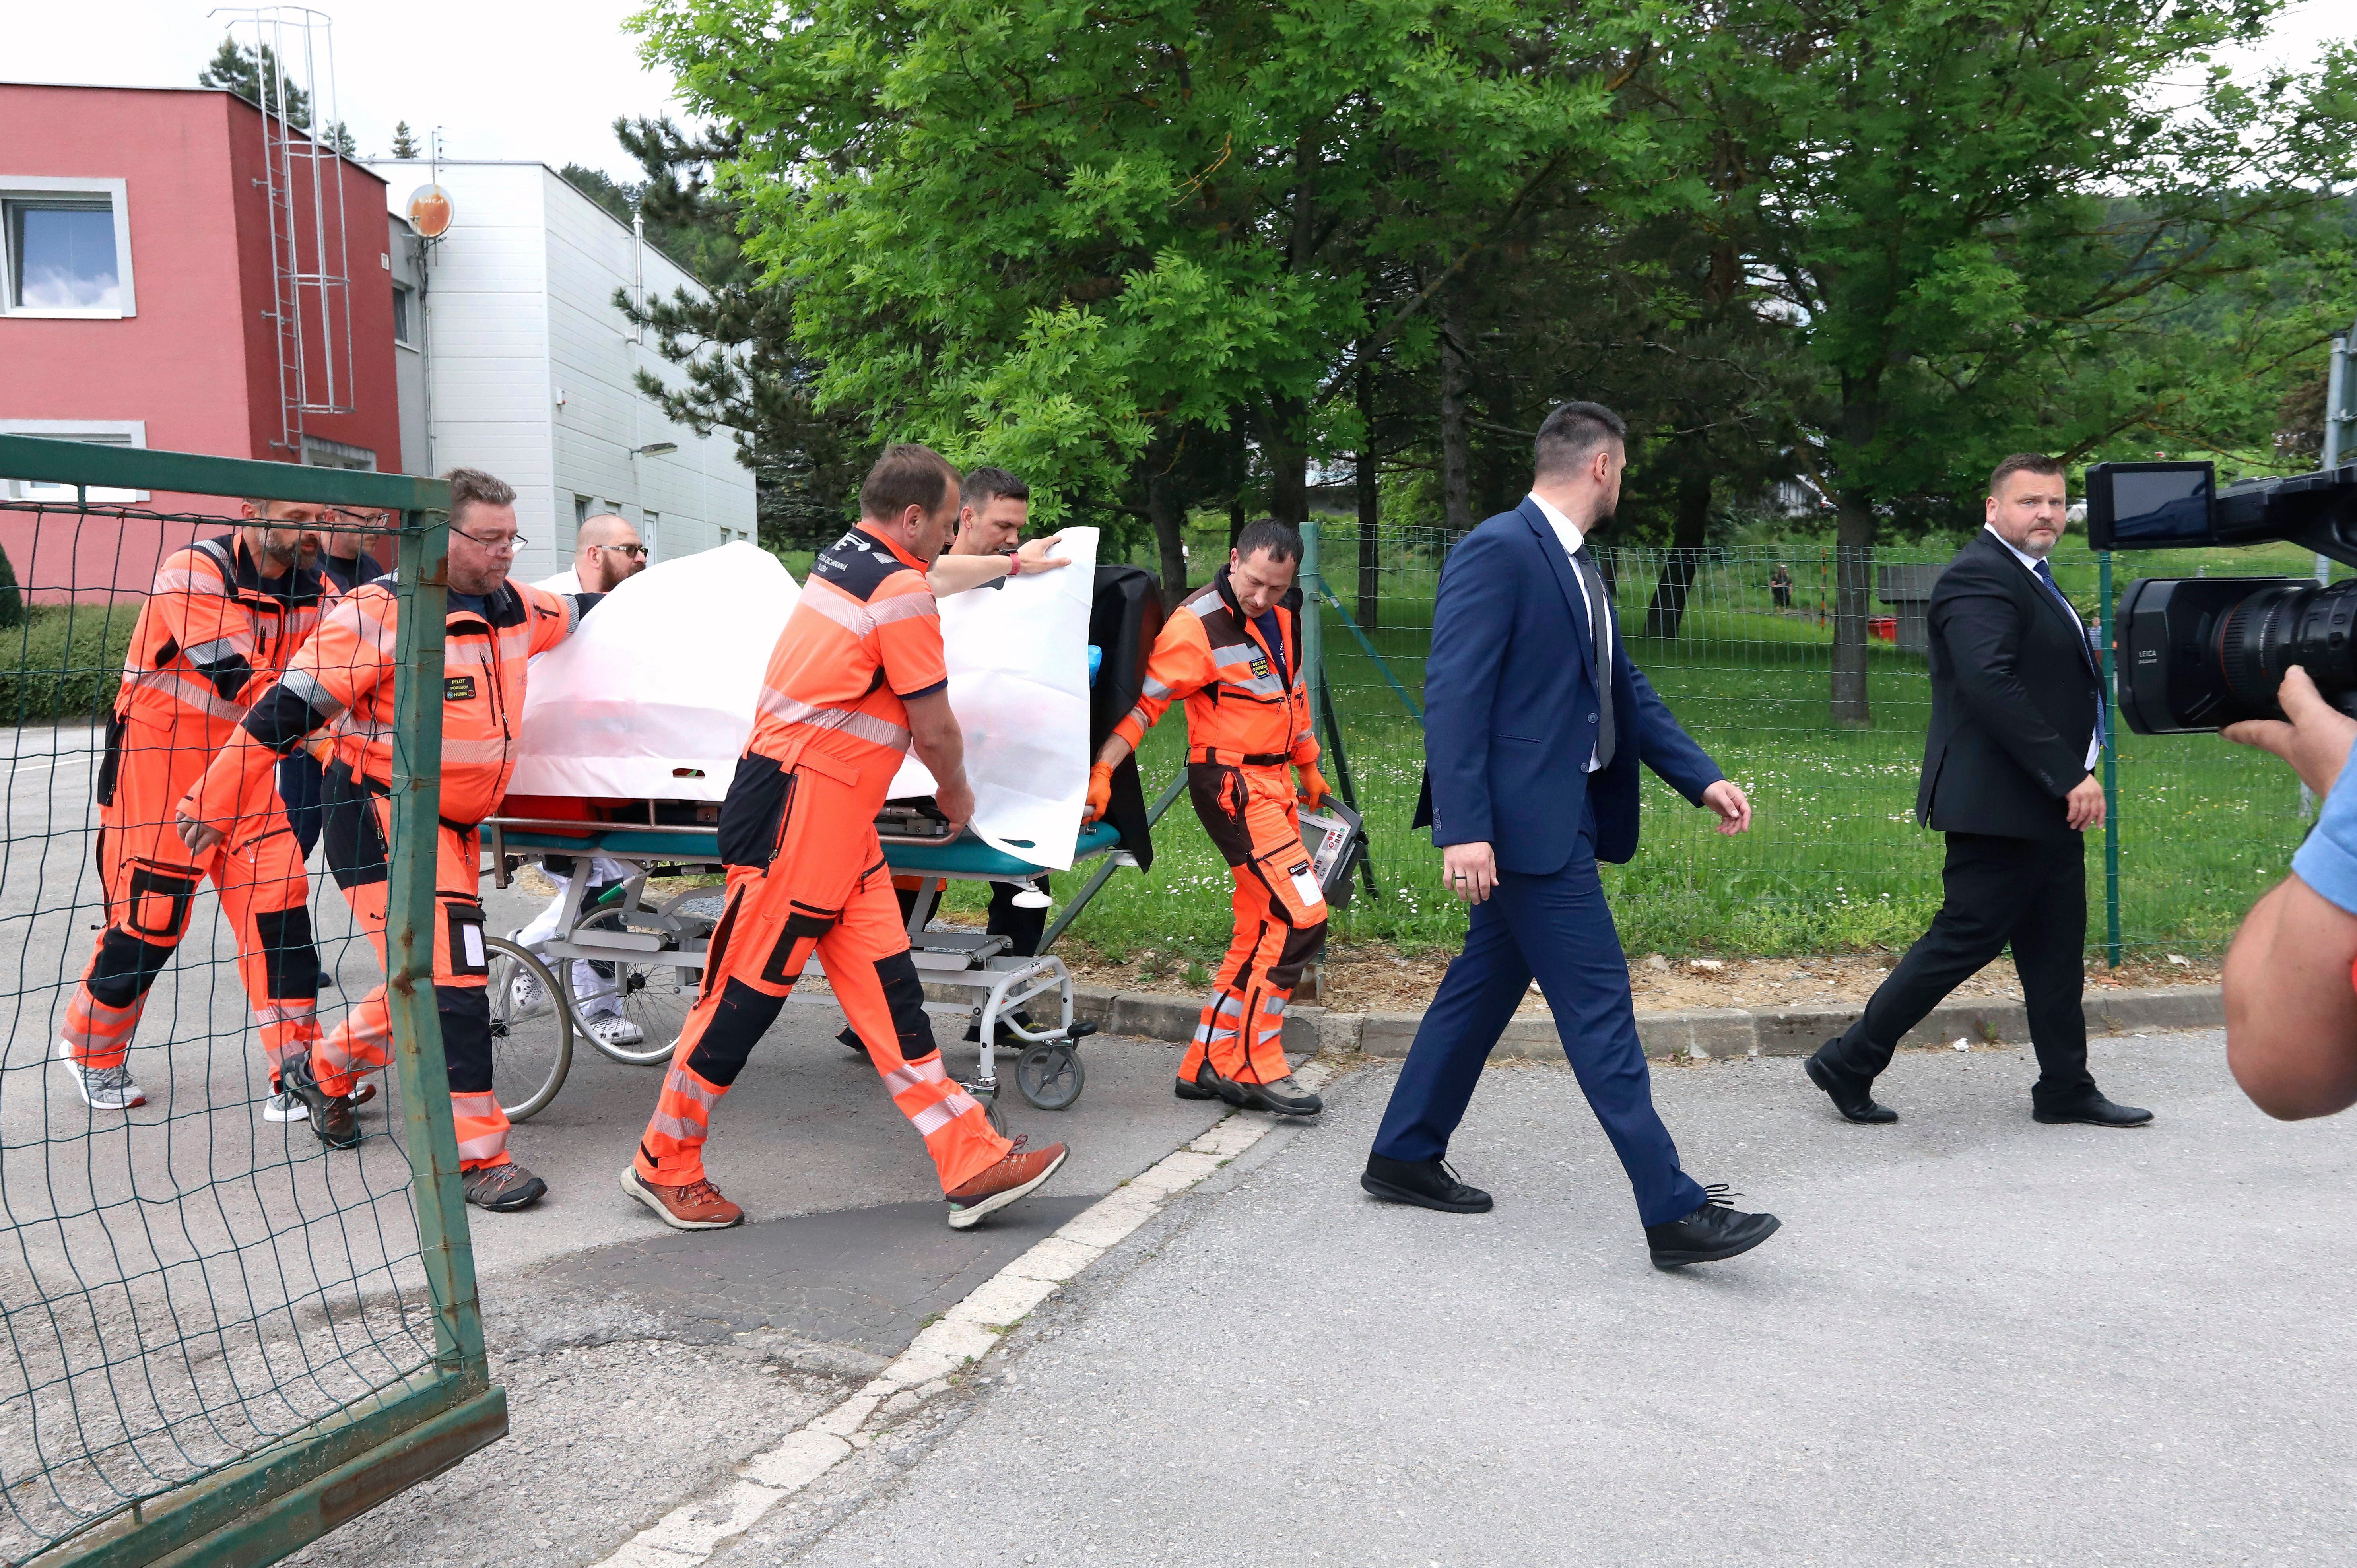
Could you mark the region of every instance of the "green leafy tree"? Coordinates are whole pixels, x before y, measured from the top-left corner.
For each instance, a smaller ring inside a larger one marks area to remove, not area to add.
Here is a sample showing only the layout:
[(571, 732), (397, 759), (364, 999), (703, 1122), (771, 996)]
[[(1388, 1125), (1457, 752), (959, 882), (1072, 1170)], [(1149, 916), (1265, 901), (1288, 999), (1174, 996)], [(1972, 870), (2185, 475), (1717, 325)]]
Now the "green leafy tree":
[(420, 145), (404, 120), (396, 121), (392, 136), (391, 157), (397, 159), (416, 159), (423, 156)]
[(1192, 503), (1240, 490), (1257, 468), (1275, 516), (1302, 516), (1308, 461), (1351, 452), (1359, 435), (1356, 357), (1429, 353), (1429, 306), (1470, 259), (1496, 246), (1550, 183), (1619, 166), (1618, 126), (1600, 72), (1647, 13), (1598, 16), (1498, 0), (1328, 0), (1130, 6), (812, 4), (785, 29), (754, 0), (660, 0), (636, 22), (696, 111), (737, 130), (720, 181), (743, 204), (747, 254), (770, 287), (791, 291), (794, 341), (814, 367), (817, 408), (860, 411), (878, 434), (927, 440), (959, 459), (1000, 461), (1032, 478), (1039, 513), (1149, 522), (1162, 552), (1166, 594), (1184, 585), (1178, 532)]
[(1715, 169), (1727, 231), (1792, 311), (1822, 381), (1822, 424), (1800, 449), (1837, 506), (1838, 554), (1831, 716), (1841, 725), (1870, 722), (1865, 651), (1873, 546), (1883, 531), (1952, 521), (1993, 456), (2010, 449), (2086, 450), (2183, 401), (2183, 360), (2201, 346), (2183, 339), (2176, 372), (2151, 351), (2206, 291), (2298, 245), (2297, 228), (2350, 165), (2349, 57), (2339, 57), (2319, 80), (2238, 84), (2216, 69), (2186, 109), (2156, 109), (2174, 83), (2199, 75), (2212, 48), (2257, 36), (2276, 0), (2169, 4), (2155, 0), (1978, 0), (1957, 5), (1887, 5), (1878, 0), (1706, 0), (1682, 16), (1661, 69), (1664, 129), (1684, 128), (1688, 167)]
[(0, 628), (20, 626), (27, 618), (21, 592), (12, 564), (4, 550), (0, 550)]

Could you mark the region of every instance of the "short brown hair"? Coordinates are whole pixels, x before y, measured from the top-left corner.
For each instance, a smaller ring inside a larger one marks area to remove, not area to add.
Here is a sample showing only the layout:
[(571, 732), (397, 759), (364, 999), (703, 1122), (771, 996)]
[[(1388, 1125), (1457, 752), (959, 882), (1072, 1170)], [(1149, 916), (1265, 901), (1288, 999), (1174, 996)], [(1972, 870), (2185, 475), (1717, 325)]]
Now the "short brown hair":
[(460, 521), (462, 512), (468, 505), (504, 506), (514, 503), (516, 493), (510, 485), (485, 471), (466, 467), (454, 467), (442, 475), (441, 479), (450, 489), (448, 515), (453, 523)]
[(883, 521), (893, 520), (912, 504), (930, 516), (942, 506), (951, 488), (960, 483), (959, 472), (939, 454), (920, 444), (907, 443), (888, 446), (871, 468), (861, 488), (859, 499), (863, 517)]
[(992, 499), (1002, 498), (1028, 502), (1031, 493), (1024, 480), (1006, 469), (994, 467), (979, 467), (965, 473), (961, 479), (962, 505), (973, 507), (978, 513), (986, 510)]
[(1602, 403), (1574, 402), (1560, 405), (1547, 415), (1535, 435), (1534, 453), (1534, 475), (1541, 478), (1571, 472), (1597, 448), (1608, 442), (1626, 443), (1626, 421)]
[(2016, 473), (2029, 473), (2045, 477), (2061, 477), (2064, 472), (2064, 467), (2059, 459), (2040, 453), (2017, 453), (2005, 457), (1994, 469), (1990, 477), (1987, 494), (1993, 498), (1998, 494), (2006, 478)]

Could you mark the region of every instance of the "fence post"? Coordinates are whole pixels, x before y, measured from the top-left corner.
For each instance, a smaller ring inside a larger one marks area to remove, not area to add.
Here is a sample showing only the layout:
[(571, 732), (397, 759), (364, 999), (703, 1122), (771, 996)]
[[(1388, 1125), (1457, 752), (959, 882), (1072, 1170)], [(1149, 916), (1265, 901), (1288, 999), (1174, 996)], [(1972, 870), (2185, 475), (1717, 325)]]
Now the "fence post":
[(2099, 567), (2099, 633), (2102, 653), (2103, 722), (2103, 791), (2105, 804), (2104, 832), (2105, 898), (2108, 966), (2116, 969), (2122, 961), (2119, 875), (2119, 811), (2115, 747), (2115, 622), (2111, 552), (2097, 552)]
[(437, 1359), (446, 1374), (481, 1374), (486, 1364), (473, 1265), (434, 979), (442, 739), (442, 707), (448, 518), (413, 511), (397, 570), (399, 597), (386, 963), (386, 1000), (396, 1048), (406, 1145), (415, 1184), (422, 1262), (433, 1288)]
[(1319, 524), (1313, 519), (1302, 524), (1303, 554), (1297, 586), (1302, 600), (1300, 621), (1300, 676), (1314, 703), (1322, 673), (1322, 629), (1319, 602), (1324, 591), (1320, 568)]

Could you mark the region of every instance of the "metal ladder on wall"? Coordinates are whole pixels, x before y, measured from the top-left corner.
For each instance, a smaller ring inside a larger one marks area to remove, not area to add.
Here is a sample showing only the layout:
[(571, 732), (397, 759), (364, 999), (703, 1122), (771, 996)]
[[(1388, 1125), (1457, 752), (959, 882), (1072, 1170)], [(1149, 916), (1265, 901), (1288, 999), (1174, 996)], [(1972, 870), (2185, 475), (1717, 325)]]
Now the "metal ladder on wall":
[[(271, 311), (278, 375), (282, 433), (270, 445), (292, 463), (306, 463), (305, 422), (307, 415), (350, 413), (354, 408), (354, 349), (350, 320), (348, 236), (340, 156), (332, 142), (341, 124), (336, 110), (330, 17), (301, 6), (265, 6), (230, 12), (231, 37), (253, 48), (263, 98), (264, 189), (268, 225), (273, 293)], [(296, 123), (307, 104), (309, 126)]]

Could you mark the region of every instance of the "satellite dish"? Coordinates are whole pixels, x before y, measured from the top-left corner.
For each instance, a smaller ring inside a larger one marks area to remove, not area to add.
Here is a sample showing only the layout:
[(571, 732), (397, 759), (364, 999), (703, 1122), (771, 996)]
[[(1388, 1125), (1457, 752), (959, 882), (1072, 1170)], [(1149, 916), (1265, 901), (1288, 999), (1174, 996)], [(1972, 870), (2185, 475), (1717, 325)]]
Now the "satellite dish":
[(437, 184), (427, 184), (417, 188), (409, 198), (405, 209), (406, 220), (422, 238), (437, 240), (448, 231), (454, 217), (453, 204), (449, 193)]

